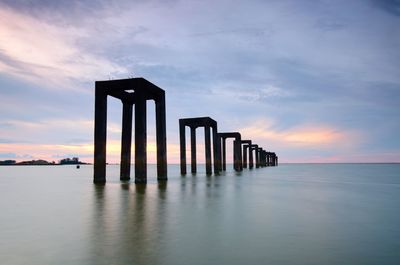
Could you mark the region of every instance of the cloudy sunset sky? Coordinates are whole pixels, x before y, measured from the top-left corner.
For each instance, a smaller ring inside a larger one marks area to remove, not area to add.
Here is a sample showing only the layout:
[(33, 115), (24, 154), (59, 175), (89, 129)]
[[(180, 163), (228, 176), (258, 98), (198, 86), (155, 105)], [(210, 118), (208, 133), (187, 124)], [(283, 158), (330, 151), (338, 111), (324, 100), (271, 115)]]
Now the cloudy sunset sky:
[[(277, 153), (281, 162), (400, 162), (400, 1), (396, 0), (305, 0), (193, 1), (189, 0), (141, 1), (122, 1), (90, 0), (86, 1), (16, 0), (0, 0), (0, 160), (11, 159), (18, 160), (43, 159), (56, 161), (64, 157), (79, 156), (83, 161), (92, 162), (93, 150), (94, 84), (96, 80), (143, 77), (165, 90), (167, 98), (167, 119), (168, 163), (177, 163), (179, 154), (178, 119), (186, 117), (209, 116), (218, 121), (219, 131), (240, 131), (243, 139), (250, 139), (267, 149)], [(115, 99), (109, 98), (107, 158), (109, 162), (118, 162), (120, 146), (122, 104)], [(148, 138), (149, 162), (155, 162), (154, 104), (148, 102)], [(199, 130), (198, 138), (201, 145), (203, 132)]]

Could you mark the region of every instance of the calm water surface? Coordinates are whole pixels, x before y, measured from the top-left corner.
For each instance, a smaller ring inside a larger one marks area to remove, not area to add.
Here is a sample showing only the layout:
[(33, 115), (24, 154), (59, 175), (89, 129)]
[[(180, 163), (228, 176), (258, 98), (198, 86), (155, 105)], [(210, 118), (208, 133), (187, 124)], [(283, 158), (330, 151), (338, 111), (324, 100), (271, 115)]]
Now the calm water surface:
[(204, 172), (184, 177), (179, 176), (179, 166), (169, 165), (169, 181), (165, 184), (158, 184), (155, 180), (155, 166), (149, 167), (149, 182), (145, 187), (132, 183), (121, 183), (118, 178), (118, 166), (108, 166), (108, 183), (104, 186), (92, 185), (92, 166), (82, 166), (80, 170), (72, 166), (0, 167), (0, 264), (172, 264), (308, 264), (400, 264), (400, 164), (283, 164), (278, 167), (244, 171), (240, 175), (230, 171), (221, 176), (206, 177)]

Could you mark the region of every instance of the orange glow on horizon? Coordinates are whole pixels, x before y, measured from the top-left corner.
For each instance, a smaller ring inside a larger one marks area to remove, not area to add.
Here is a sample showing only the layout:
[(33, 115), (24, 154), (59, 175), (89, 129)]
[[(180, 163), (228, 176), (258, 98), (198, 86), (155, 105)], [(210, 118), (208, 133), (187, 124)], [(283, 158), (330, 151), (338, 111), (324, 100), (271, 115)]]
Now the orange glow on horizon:
[(318, 147), (325, 146), (329, 146), (337, 144), (343, 144), (346, 140), (350, 142), (355, 137), (350, 133), (336, 128), (325, 126), (320, 126), (306, 125), (289, 129), (284, 131), (275, 130), (267, 123), (261, 122), (256, 122), (256, 125), (247, 127), (241, 129), (242, 135), (251, 135), (253, 139), (259, 139), (266, 140), (288, 146), (313, 146)]
[[(0, 153), (9, 153), (11, 157), (1, 158), (0, 160), (10, 159), (18, 162), (21, 161), (43, 159), (50, 162), (53, 161), (57, 162), (61, 159), (73, 156), (79, 157), (81, 161), (91, 163), (93, 162), (94, 144), (66, 145), (35, 144), (0, 144)], [(107, 163), (120, 163), (120, 156), (121, 146), (119, 141), (113, 140), (109, 140), (107, 144)], [(168, 161), (171, 163), (177, 163), (179, 158), (179, 145), (169, 144), (167, 145), (168, 155)], [(148, 163), (156, 163), (156, 142), (148, 142), (147, 147), (147, 151)], [(132, 145), (132, 163), (134, 160), (134, 145)], [(15, 157), (11, 154), (16, 154), (16, 157)]]

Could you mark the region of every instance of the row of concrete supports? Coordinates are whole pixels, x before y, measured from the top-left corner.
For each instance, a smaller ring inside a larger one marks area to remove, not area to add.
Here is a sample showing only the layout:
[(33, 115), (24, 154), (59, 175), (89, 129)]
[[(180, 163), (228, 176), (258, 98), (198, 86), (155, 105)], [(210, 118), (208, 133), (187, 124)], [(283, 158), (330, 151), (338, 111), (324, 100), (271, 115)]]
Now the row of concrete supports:
[[(146, 104), (148, 100), (154, 100), (155, 104), (156, 124), (157, 168), (157, 180), (167, 180), (167, 159), (165, 91), (143, 78), (126, 79), (103, 81), (97, 81), (95, 86), (95, 117), (94, 140), (94, 183), (102, 183), (106, 182), (106, 151), (107, 129), (107, 96), (111, 96), (121, 100), (123, 108), (122, 121), (120, 179), (125, 181), (130, 179), (133, 106), (135, 107), (135, 183), (147, 183), (147, 109)], [(254, 151), (256, 168), (263, 166), (276, 166), (278, 159), (275, 153), (267, 152), (260, 148), (249, 140), (242, 140), (239, 132), (230, 132), (218, 133), (217, 122), (209, 117), (179, 119), (180, 133), (180, 158), (182, 175), (186, 175), (186, 142), (185, 127), (189, 126), (191, 138), (191, 172), (196, 174), (196, 129), (204, 126), (205, 142), (206, 174), (212, 174), (212, 159), (214, 163), (214, 173), (218, 174), (221, 170), (226, 170), (226, 138), (234, 138), (234, 170), (241, 171), (247, 167), (247, 152), (249, 156), (249, 169), (254, 167), (253, 155)], [(211, 134), (213, 147), (211, 150)]]
[[(205, 143), (205, 152), (206, 172), (207, 176), (212, 174), (212, 162), (211, 155), (213, 152), (214, 166), (214, 173), (217, 174), (221, 171), (226, 171), (226, 138), (234, 138), (233, 145), (233, 168), (237, 171), (241, 171), (249, 165), (250, 169), (254, 168), (254, 162), (256, 168), (268, 166), (278, 166), (278, 158), (275, 153), (265, 151), (264, 149), (255, 144), (252, 144), (252, 140), (242, 140), (240, 132), (228, 132), (218, 133), (217, 122), (209, 117), (199, 117), (197, 118), (187, 118), (179, 120), (180, 142), (180, 158), (181, 175), (187, 175), (186, 154), (186, 126), (190, 128), (191, 141), (191, 173), (197, 173), (196, 144), (196, 129), (200, 127), (204, 127)], [(210, 128), (212, 128), (212, 135), (213, 149), (211, 149), (211, 139)], [(249, 163), (247, 163), (247, 153), (249, 158)]]

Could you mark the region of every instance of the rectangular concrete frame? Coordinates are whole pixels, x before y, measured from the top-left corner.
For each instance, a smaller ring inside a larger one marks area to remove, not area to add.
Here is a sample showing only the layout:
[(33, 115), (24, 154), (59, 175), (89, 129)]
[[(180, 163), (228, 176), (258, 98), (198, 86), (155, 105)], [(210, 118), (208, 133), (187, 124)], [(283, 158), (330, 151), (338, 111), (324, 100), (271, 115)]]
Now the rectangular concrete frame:
[(147, 150), (146, 100), (155, 100), (156, 120), (157, 165), (157, 176), (158, 180), (167, 180), (167, 155), (166, 132), (165, 91), (143, 78), (132, 78), (128, 79), (101, 81), (96, 81), (95, 86), (95, 119), (94, 142), (94, 183), (104, 183), (106, 180), (106, 150), (107, 118), (107, 96), (111, 96), (120, 99), (123, 105), (121, 148), (121, 171), (120, 176), (121, 180), (130, 180), (130, 175), (131, 140), (132, 130), (132, 108), (135, 104), (135, 183), (145, 183), (147, 180)]
[(247, 168), (247, 153), (249, 153), (249, 168), (253, 168), (253, 159), (252, 152), (250, 152), (249, 146), (252, 145), (252, 141), (250, 140), (242, 140), (241, 142), (243, 145), (242, 156), (243, 160), (242, 165), (243, 163), (243, 168)]
[(234, 162), (233, 166), (236, 171), (241, 171), (243, 170), (242, 159), (241, 138), (241, 134), (238, 132), (224, 132), (222, 133), (218, 133), (218, 141), (222, 143), (222, 147), (221, 152), (222, 158), (219, 159), (222, 161), (222, 170), (226, 170), (226, 139), (229, 138), (234, 138), (233, 145), (233, 152)]
[(249, 152), (251, 152), (255, 151), (255, 162), (256, 168), (259, 168), (260, 167), (259, 160), (259, 155), (258, 146), (257, 144), (253, 144), (249, 146)]
[(180, 143), (180, 160), (181, 174), (186, 176), (186, 137), (185, 126), (191, 127), (191, 172), (196, 174), (196, 135), (195, 130), (199, 127), (204, 127), (205, 133), (205, 147), (206, 169), (206, 174), (210, 175), (212, 174), (211, 157), (211, 149), (210, 128), (214, 129), (213, 130), (213, 149), (214, 169), (214, 173), (218, 174), (220, 170), (220, 150), (218, 142), (217, 132), (217, 122), (209, 117), (198, 117), (194, 118), (189, 118), (179, 119)]

